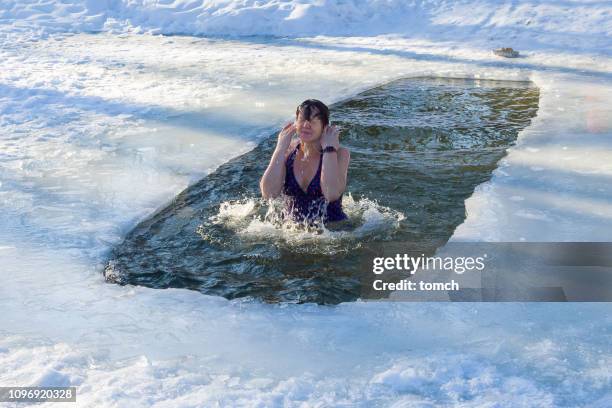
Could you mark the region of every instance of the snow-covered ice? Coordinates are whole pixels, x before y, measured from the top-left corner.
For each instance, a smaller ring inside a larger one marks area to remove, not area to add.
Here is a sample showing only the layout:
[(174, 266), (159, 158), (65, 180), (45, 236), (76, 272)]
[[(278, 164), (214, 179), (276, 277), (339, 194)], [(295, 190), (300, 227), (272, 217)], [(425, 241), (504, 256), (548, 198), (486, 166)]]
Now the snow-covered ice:
[[(163, 290), (106, 284), (100, 271), (106, 254), (136, 222), (170, 201), (175, 194), (228, 159), (246, 151), (288, 119), (297, 102), (313, 96), (331, 103), (391, 79), (423, 75), (533, 81), (541, 89), (538, 114), (494, 173), (466, 203), (468, 218), (455, 232), (453, 240), (518, 241), (610, 241), (612, 228), (612, 54), (612, 6), (603, 1), (563, 1), (495, 2), (491, 0), (435, 1), (173, 1), (3, 1), (0, 7), (0, 305), (0, 385), (77, 385), (77, 406), (367, 406), (611, 406), (611, 316), (609, 304), (447, 304), (354, 302), (333, 307), (312, 305), (274, 305), (222, 299), (180, 289)], [(512, 46), (525, 56), (514, 60), (500, 59), (489, 51), (500, 46)]]

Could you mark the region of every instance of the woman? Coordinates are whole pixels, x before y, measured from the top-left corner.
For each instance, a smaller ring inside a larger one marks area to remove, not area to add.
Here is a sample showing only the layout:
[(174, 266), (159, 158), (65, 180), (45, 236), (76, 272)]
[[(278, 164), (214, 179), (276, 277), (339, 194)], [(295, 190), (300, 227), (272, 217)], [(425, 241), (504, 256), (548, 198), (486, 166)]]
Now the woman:
[[(350, 158), (349, 150), (339, 145), (339, 132), (335, 126), (329, 126), (329, 108), (319, 100), (310, 99), (303, 102), (296, 110), (296, 119), (294, 123), (288, 123), (279, 134), (276, 147), (269, 164), (260, 182), (260, 188), (264, 199), (271, 199), (284, 193), (287, 211), (294, 220), (312, 222), (320, 219), (324, 222), (340, 221), (348, 218), (342, 209), (342, 195), (345, 189)], [(291, 140), (296, 133), (299, 139)]]

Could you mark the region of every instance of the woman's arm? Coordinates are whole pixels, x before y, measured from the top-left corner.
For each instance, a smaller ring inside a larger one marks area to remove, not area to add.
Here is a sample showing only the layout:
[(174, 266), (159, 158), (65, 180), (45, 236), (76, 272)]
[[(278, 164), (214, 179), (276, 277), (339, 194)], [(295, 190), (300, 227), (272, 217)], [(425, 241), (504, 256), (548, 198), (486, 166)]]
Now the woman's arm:
[(280, 195), (285, 179), (285, 172), (286, 174), (285, 163), (292, 138), (295, 133), (295, 125), (293, 122), (286, 125), (279, 134), (277, 144), (272, 156), (269, 164), (260, 181), (260, 187), (263, 198), (266, 199), (274, 198)]
[(322, 163), (321, 184), (321, 188), (325, 199), (329, 202), (337, 200), (342, 194), (346, 187), (348, 167), (350, 160), (350, 153), (348, 149), (339, 147), (339, 131), (333, 126), (327, 126), (321, 139), (321, 147), (332, 146), (336, 148), (336, 152), (323, 153)]

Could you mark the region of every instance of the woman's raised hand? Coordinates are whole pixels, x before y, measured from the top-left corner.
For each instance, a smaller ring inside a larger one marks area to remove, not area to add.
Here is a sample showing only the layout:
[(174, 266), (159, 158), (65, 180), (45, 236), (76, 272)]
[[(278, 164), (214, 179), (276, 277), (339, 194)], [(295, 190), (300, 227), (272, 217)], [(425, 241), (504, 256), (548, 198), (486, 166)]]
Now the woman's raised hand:
[(339, 135), (340, 131), (336, 126), (332, 125), (326, 126), (320, 139), (321, 147), (324, 148), (327, 146), (332, 146), (339, 150)]
[(285, 177), (285, 162), (287, 155), (287, 151), (291, 143), (294, 134), (296, 134), (295, 123), (291, 122), (286, 124), (279, 133), (276, 147), (269, 164), (260, 182), (260, 188), (264, 199), (270, 199), (279, 196), (282, 192), (283, 185)]
[(283, 151), (287, 150), (290, 145), (291, 141), (296, 132), (295, 122), (290, 122), (282, 129), (278, 136), (277, 148), (283, 150)]

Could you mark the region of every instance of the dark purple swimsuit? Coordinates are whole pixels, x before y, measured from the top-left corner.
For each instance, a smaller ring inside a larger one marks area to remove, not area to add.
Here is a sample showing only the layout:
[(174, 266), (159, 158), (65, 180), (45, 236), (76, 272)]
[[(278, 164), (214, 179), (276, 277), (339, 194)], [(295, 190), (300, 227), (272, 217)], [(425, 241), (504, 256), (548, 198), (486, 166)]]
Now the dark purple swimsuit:
[(324, 196), (322, 192), (320, 182), (323, 157), (323, 153), (321, 153), (317, 172), (308, 186), (306, 193), (302, 190), (293, 172), (293, 164), (300, 144), (299, 142), (286, 161), (286, 175), (283, 189), (287, 202), (287, 209), (291, 217), (295, 220), (300, 222), (305, 220), (312, 221), (322, 218), (323, 222), (328, 222), (344, 220), (348, 218), (342, 209), (342, 194), (337, 200), (326, 203)]

